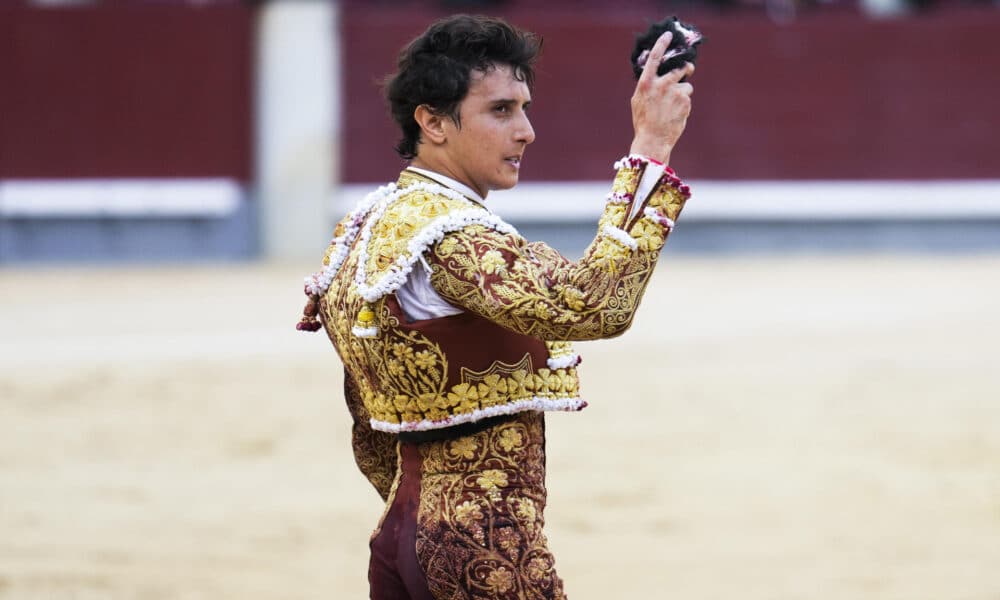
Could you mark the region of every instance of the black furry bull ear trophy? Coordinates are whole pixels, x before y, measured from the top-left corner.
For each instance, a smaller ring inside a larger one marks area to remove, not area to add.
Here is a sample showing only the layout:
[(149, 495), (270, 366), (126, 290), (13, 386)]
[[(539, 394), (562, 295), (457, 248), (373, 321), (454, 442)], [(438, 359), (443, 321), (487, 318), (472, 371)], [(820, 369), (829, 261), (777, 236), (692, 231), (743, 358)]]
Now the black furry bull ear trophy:
[(700, 31), (693, 25), (681, 22), (675, 15), (660, 22), (652, 24), (647, 31), (636, 38), (635, 44), (631, 57), (632, 68), (636, 79), (640, 77), (650, 51), (658, 38), (666, 31), (671, 31), (673, 36), (666, 52), (657, 70), (657, 75), (662, 75), (674, 69), (682, 66), (686, 62), (696, 63), (698, 46), (704, 39)]

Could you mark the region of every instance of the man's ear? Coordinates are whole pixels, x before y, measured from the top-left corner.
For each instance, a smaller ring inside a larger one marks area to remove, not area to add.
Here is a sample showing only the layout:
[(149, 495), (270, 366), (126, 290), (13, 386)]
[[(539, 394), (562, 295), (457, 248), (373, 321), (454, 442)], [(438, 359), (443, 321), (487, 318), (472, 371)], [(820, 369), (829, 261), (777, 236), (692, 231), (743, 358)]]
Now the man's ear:
[(449, 117), (435, 113), (428, 105), (422, 104), (415, 109), (414, 118), (421, 129), (422, 135), (422, 141), (434, 144), (443, 144), (446, 140), (445, 125), (444, 120)]

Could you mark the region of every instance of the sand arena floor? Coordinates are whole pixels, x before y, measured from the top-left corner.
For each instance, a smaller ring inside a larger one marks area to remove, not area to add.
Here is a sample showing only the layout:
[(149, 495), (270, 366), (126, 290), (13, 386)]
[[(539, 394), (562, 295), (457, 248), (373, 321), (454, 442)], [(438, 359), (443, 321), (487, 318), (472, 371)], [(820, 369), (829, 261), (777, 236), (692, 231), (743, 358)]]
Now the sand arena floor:
[[(550, 415), (548, 535), (570, 598), (999, 600), (1000, 583), (1000, 257), (859, 257), (843, 258), (666, 258), (631, 332), (616, 341), (581, 344), (583, 391), (592, 406), (582, 413)], [(382, 507), (351, 461), (338, 360), (324, 337), (292, 331), (301, 306), (300, 280), (312, 265), (0, 272), (0, 599), (333, 599), (366, 597), (367, 539)]]

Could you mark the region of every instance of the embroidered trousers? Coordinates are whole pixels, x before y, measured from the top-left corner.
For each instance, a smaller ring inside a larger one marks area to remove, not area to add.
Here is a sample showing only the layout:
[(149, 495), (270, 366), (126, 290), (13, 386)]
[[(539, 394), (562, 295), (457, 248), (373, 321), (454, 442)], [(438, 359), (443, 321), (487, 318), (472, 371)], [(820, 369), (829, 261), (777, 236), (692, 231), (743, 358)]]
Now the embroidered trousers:
[(510, 420), (468, 436), (416, 444), (400, 442), (397, 477), (380, 524), (372, 538), (369, 577), (372, 600), (534, 600), (565, 599), (543, 531), (545, 501), (544, 417), (541, 413), (525, 412)]

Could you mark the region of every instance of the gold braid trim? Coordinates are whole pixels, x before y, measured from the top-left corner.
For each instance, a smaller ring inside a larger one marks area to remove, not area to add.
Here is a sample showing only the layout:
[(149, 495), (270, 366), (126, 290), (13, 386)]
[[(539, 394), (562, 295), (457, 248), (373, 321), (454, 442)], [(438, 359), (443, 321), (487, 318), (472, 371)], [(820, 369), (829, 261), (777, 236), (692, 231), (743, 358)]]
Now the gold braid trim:
[(581, 409), (587, 404), (578, 398), (579, 380), (575, 368), (539, 369), (533, 372), (525, 367), (506, 374), (498, 373), (485, 374), (481, 377), (463, 377), (464, 382), (451, 387), (447, 393), (399, 394), (391, 400), (381, 393), (370, 399), (372, 420), (371, 425), (375, 430), (392, 432), (425, 430), (474, 421), (489, 417), (531, 410), (541, 411), (550, 410), (574, 411)]

